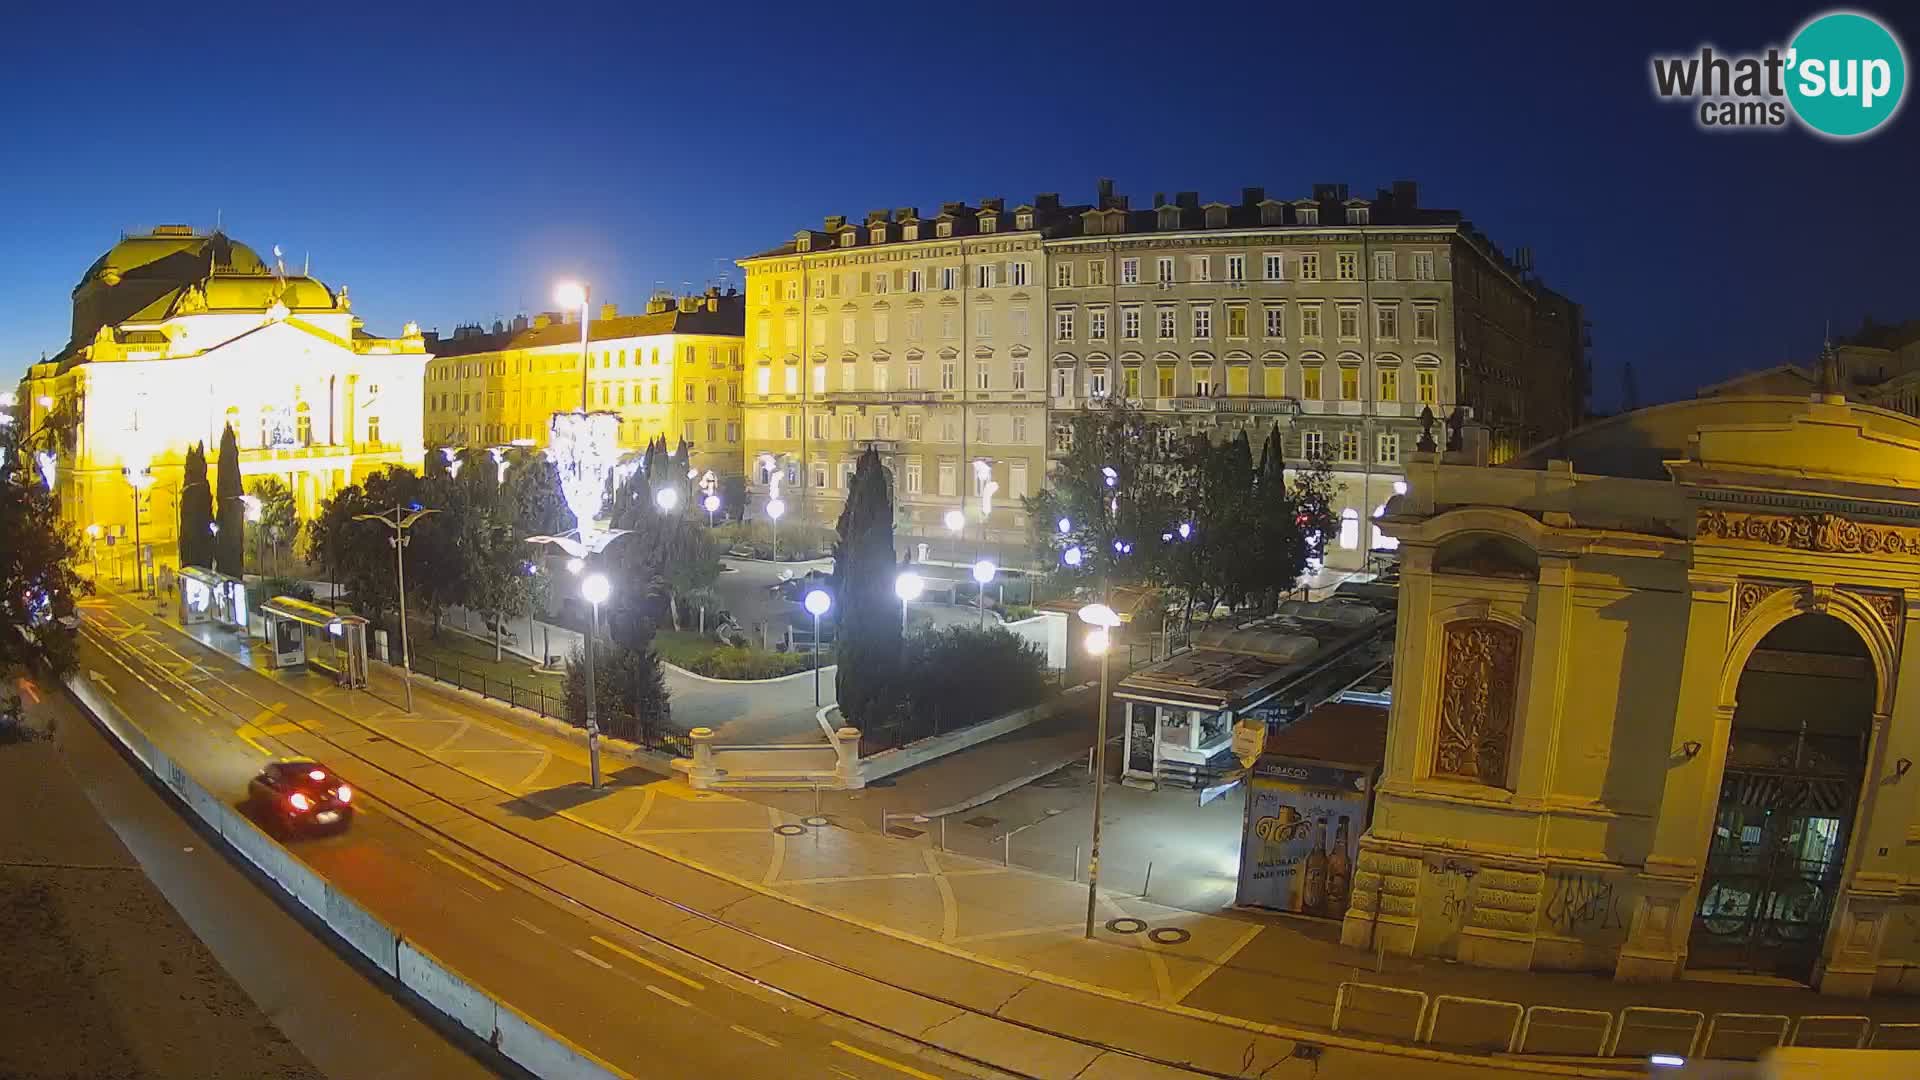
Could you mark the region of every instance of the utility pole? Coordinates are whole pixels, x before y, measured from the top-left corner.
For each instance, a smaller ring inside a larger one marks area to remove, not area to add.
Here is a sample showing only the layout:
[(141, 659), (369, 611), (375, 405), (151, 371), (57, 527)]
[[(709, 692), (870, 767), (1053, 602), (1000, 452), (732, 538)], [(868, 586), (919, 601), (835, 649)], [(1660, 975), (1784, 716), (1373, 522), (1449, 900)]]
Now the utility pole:
[(401, 662), (407, 712), (413, 712), (413, 699), (411, 685), (410, 654), (405, 606), (404, 549), (410, 542), (409, 529), (425, 516), (438, 512), (434, 508), (421, 508), (416, 504), (410, 509), (396, 505), (390, 513), (356, 515), (354, 520), (370, 520), (380, 522), (392, 531), (389, 541), (396, 553), (396, 577), (397, 581)]

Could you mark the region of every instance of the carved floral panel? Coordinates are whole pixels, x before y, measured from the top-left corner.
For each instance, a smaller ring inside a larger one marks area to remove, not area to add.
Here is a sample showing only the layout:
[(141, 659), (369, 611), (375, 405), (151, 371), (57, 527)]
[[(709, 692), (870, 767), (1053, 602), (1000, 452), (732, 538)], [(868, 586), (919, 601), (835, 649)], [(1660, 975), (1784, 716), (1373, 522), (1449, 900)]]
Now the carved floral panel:
[(1492, 620), (1476, 619), (1447, 623), (1444, 632), (1442, 680), (1433, 774), (1498, 786), (1505, 786), (1514, 715), (1521, 636), (1520, 630)]

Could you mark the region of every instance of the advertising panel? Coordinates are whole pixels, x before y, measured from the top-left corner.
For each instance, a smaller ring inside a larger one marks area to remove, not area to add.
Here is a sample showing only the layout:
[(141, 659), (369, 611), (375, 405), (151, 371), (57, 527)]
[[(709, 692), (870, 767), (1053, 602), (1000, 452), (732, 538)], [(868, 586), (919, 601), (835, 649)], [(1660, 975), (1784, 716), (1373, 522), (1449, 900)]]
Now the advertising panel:
[(1249, 786), (1237, 900), (1239, 904), (1325, 918), (1343, 918), (1349, 901), (1357, 840), (1366, 826), (1369, 803), (1369, 773), (1320, 763), (1281, 758), (1265, 758), (1256, 767)]

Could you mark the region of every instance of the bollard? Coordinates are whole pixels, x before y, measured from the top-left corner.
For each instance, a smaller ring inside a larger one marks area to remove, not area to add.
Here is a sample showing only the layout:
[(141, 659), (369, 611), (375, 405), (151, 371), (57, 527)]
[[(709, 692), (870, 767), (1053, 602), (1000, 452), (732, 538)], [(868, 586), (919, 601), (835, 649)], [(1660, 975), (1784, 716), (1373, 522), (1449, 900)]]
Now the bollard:
[(943, 851), (948, 851), (947, 840), (946, 817), (943, 815), (940, 819), (940, 828), (939, 849)]
[(1011, 833), (1003, 834), (1003, 866), (1010, 867), (1010, 841)]
[(1081, 845), (1076, 844), (1074, 859), (1072, 869), (1072, 880), (1077, 884), (1079, 880), (1078, 875), (1079, 868), (1081, 864), (1081, 857), (1082, 849)]
[(1143, 899), (1147, 898), (1150, 891), (1151, 877), (1153, 866), (1153, 862), (1150, 860), (1147, 865), (1143, 887), (1140, 897)]

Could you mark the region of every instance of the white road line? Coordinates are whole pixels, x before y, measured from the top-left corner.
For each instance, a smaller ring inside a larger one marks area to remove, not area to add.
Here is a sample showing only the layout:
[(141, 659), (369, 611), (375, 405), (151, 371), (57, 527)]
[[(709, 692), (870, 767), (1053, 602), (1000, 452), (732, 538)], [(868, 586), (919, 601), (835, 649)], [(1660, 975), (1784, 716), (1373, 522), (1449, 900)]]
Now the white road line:
[(670, 969), (654, 961), (596, 935), (590, 938), (595, 943), (606, 949), (665, 976), (673, 979), (694, 990), (705, 990), (704, 984)]
[(505, 889), (501, 884), (497, 883), (436, 850), (429, 847), (426, 853), (459, 872), (477, 881), (496, 892)]
[(543, 936), (546, 935), (547, 931), (525, 920), (518, 917), (512, 917), (512, 921), (533, 933)]
[(594, 964), (603, 969), (612, 970), (613, 965), (579, 948), (575, 948), (571, 950), (574, 954), (587, 961)]
[(777, 1041), (763, 1034), (735, 1023), (729, 1027), (734, 1032), (762, 1043), (773, 1048), (778, 1048), (782, 1045)]
[(645, 984), (644, 989), (664, 999), (675, 1003), (681, 1006), (691, 1008), (692, 1006), (690, 1002), (652, 984)]

